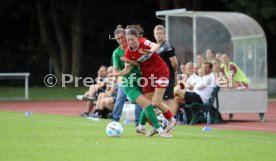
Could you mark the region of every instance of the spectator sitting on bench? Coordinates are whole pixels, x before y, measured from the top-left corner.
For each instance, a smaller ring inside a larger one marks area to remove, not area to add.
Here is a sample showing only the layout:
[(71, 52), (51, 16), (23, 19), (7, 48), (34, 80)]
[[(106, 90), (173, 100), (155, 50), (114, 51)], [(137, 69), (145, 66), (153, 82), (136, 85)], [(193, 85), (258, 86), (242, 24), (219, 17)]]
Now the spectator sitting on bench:
[(213, 72), (215, 76), (216, 82), (217, 85), (222, 88), (228, 87), (228, 82), (227, 80), (221, 71), (221, 67), (222, 67), (224, 66), (220, 63), (219, 59), (215, 58), (212, 60), (213, 68)]
[(215, 56), (215, 52), (211, 49), (207, 49), (206, 52), (206, 57), (207, 61), (210, 61), (210, 63)]
[[(243, 89), (247, 89), (248, 87), (249, 80), (248, 79), (246, 76), (235, 63), (231, 62), (227, 54), (223, 53), (221, 57), (223, 65), (221, 68), (221, 71), (228, 81), (229, 85), (228, 87), (233, 88)], [(232, 76), (232, 81), (231, 79)]]
[[(188, 76), (186, 72), (186, 63), (184, 62), (182, 62), (180, 66), (180, 70), (181, 72), (180, 77), (180, 81), (186, 82), (186, 81), (188, 78)], [(177, 81), (179, 81), (178, 79)]]
[(213, 72), (215, 76), (216, 79), (219, 78), (219, 73), (221, 72), (220, 67), (221, 69), (221, 64), (219, 60), (220, 59), (215, 58), (210, 61), (213, 65)]
[(198, 63), (194, 63), (193, 67), (194, 71), (195, 74), (198, 75), (198, 72), (197, 72), (199, 68), (201, 68), (202, 65)]
[(106, 87), (106, 81), (107, 71), (107, 67), (103, 65), (101, 65), (98, 71), (97, 84), (95, 84), (91, 85), (88, 91), (86, 91), (83, 97), (83, 100), (86, 101), (87, 101), (87, 112), (86, 112), (80, 115), (84, 117), (85, 117), (89, 115), (90, 113), (94, 112), (93, 110), (94, 104), (93, 102), (95, 101), (98, 94), (105, 91)]
[[(114, 81), (113, 74), (113, 67), (111, 66), (107, 68), (108, 74), (108, 81), (106, 85), (106, 91), (99, 94), (96, 104), (96, 107), (94, 112), (92, 113), (95, 113), (88, 116), (90, 116), (106, 118), (109, 117), (108, 114), (112, 112), (113, 110), (116, 99), (117, 93), (117, 86)], [(109, 116), (111, 117), (111, 115)]]
[(187, 72), (186, 73), (186, 68), (187, 68), (185, 63), (183, 61), (180, 66), (180, 68), (181, 74), (179, 74), (176, 80), (177, 82), (177, 86), (174, 87), (174, 92), (176, 89), (176, 88), (180, 87), (182, 90), (185, 86), (185, 84), (189, 76)]
[(179, 106), (183, 104), (202, 103), (207, 103), (208, 99), (212, 98), (211, 97), (211, 95), (215, 86), (215, 78), (213, 73), (212, 72), (212, 63), (208, 62), (205, 62), (202, 67), (203, 69), (204, 76), (196, 83), (193, 89), (193, 91), (187, 91), (179, 89), (176, 90), (174, 100), (175, 102), (178, 106), (176, 106), (177, 109), (172, 110), (174, 113), (175, 115), (178, 110)]
[(220, 64), (221, 62), (221, 53), (216, 53), (215, 58), (219, 60)]
[(206, 60), (206, 58), (201, 54), (200, 54), (196, 56), (196, 63), (194, 63), (198, 65), (198, 67), (201, 67)]
[(177, 84), (179, 84), (175, 87), (174, 91), (176, 91), (177, 88), (188, 90), (190, 90), (194, 89), (190, 87), (193, 85), (195, 85), (195, 83), (199, 77), (198, 76), (194, 71), (194, 66), (192, 62), (187, 62), (189, 63), (186, 63), (185, 67), (186, 67), (185, 71), (185, 75), (187, 76), (186, 80), (178, 80)]
[(194, 64), (192, 62), (188, 62), (186, 65), (186, 70), (189, 76), (186, 82), (185, 83), (185, 87), (186, 91), (192, 91), (195, 85), (200, 79), (199, 73), (200, 73), (201, 68), (199, 68), (197, 69), (197, 73), (195, 73), (194, 68)]

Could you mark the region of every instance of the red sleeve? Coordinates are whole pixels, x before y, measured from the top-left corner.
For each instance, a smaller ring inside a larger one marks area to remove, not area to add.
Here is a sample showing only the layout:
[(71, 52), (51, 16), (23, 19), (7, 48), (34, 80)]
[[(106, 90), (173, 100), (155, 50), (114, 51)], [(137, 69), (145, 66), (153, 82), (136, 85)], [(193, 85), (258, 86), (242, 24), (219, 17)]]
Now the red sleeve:
[(237, 69), (236, 65), (232, 64), (230, 64), (230, 70), (234, 71), (233, 72), (233, 76), (234, 75), (237, 73)]
[(150, 48), (150, 44), (153, 43), (151, 41), (146, 39), (147, 38), (140, 38), (139, 40), (141, 45), (145, 47)]
[(131, 59), (131, 55), (128, 48), (127, 48), (125, 52), (124, 57), (128, 59)]

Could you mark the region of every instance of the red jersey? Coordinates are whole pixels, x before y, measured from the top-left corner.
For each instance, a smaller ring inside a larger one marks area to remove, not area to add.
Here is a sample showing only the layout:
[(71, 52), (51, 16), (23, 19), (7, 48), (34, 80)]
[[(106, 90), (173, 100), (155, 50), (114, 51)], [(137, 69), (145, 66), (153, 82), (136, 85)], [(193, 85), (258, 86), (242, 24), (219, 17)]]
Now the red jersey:
[(150, 74), (154, 74), (169, 73), (169, 71), (167, 65), (160, 56), (156, 53), (155, 52), (151, 54), (144, 54), (142, 53), (146, 50), (149, 50), (150, 48), (151, 41), (148, 40), (144, 38), (140, 38), (139, 41), (140, 41), (139, 46), (136, 51), (131, 50), (130, 47), (127, 48), (125, 52), (125, 58), (129, 59), (134, 60), (140, 63), (140, 69), (143, 76), (149, 76)]

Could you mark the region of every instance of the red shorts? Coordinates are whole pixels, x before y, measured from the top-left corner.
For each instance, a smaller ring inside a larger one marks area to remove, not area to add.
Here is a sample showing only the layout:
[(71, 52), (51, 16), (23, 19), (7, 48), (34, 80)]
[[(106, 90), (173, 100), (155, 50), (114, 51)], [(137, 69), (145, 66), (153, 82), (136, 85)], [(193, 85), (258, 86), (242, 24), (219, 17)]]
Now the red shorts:
[(142, 81), (142, 90), (143, 94), (148, 94), (146, 93), (154, 92), (155, 88), (167, 88), (167, 87), (169, 83), (169, 73), (165, 72), (164, 73), (156, 74), (144, 75)]

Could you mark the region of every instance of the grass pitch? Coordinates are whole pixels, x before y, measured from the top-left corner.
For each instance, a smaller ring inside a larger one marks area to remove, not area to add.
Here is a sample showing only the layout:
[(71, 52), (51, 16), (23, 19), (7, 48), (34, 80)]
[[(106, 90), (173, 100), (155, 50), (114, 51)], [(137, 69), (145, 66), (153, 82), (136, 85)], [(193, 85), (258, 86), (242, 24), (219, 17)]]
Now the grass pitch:
[(186, 161), (231, 161), (258, 161), (276, 161), (276, 135), (271, 133), (234, 131), (213, 129), (211, 132), (202, 132), (201, 127), (191, 126), (177, 126), (173, 134), (174, 138), (160, 138), (159, 136), (149, 137), (145, 137), (135, 133), (134, 124), (124, 125), (124, 133), (122, 137), (118, 138), (111, 138), (106, 136), (105, 129), (110, 120), (93, 121), (78, 117), (33, 114), (27, 118), (24, 113), (14, 112), (6, 112), (0, 111), (0, 160), (3, 161)]

